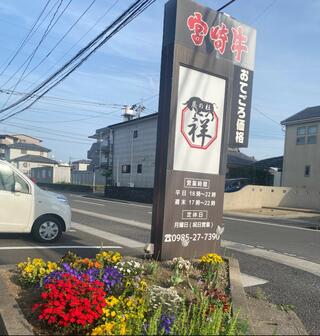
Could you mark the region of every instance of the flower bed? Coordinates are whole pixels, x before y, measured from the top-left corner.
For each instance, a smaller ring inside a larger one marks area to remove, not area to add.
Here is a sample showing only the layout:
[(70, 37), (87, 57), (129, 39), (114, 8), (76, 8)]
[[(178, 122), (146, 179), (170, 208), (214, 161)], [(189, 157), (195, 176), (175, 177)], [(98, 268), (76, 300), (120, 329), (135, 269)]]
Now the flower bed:
[(18, 264), (18, 275), (22, 290), (20, 296), (20, 305), (29, 321), (34, 327), (35, 334), (92, 335), (177, 335), (232, 335), (245, 333), (245, 324), (240, 322), (232, 310), (232, 304), (229, 292), (228, 272), (227, 265), (219, 255), (209, 254), (197, 260), (190, 261), (178, 258), (165, 262), (132, 258), (124, 258), (117, 252), (104, 251), (97, 254), (95, 259), (81, 258), (70, 252), (58, 262), (46, 262), (40, 259), (29, 259), (25, 262)]

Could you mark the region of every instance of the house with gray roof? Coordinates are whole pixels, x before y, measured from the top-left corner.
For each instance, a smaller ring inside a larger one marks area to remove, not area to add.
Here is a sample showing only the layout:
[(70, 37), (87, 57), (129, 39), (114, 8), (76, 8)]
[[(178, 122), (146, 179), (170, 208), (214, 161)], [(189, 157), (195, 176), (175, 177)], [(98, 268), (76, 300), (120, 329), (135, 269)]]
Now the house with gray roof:
[(320, 190), (320, 113), (320, 106), (316, 106), (312, 107), (309, 107), (280, 122), (285, 128), (286, 132), (283, 165), (283, 171), (282, 182), (283, 186), (300, 187)]
[(31, 171), (33, 168), (46, 167), (54, 167), (59, 165), (58, 162), (49, 158), (49, 154), (51, 150), (41, 145), (42, 140), (33, 137), (28, 135), (22, 134), (16, 134), (12, 135), (6, 134), (0, 134), (0, 157), (14, 164), (20, 170), (27, 175), (31, 176)]

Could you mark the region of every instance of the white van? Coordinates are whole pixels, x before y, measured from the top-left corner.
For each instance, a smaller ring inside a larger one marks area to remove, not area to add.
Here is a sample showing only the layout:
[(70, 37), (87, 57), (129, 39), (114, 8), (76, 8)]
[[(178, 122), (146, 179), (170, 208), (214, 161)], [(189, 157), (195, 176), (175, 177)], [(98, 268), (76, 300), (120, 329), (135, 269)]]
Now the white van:
[(36, 241), (50, 243), (55, 242), (60, 238), (63, 231), (68, 231), (71, 224), (71, 209), (65, 196), (42, 190), (36, 185), (26, 176), (8, 162), (0, 160), (0, 233), (31, 233)]

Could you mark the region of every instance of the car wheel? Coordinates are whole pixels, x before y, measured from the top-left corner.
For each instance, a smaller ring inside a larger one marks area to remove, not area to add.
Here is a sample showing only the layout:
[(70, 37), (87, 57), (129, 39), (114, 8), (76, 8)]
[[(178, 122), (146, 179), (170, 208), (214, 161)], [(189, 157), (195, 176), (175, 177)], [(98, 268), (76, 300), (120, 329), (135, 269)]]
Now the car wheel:
[(62, 234), (62, 228), (61, 221), (57, 218), (53, 216), (48, 215), (40, 217), (36, 220), (33, 226), (32, 231), (32, 235), (34, 239), (42, 243), (51, 243), (55, 242), (59, 240)]

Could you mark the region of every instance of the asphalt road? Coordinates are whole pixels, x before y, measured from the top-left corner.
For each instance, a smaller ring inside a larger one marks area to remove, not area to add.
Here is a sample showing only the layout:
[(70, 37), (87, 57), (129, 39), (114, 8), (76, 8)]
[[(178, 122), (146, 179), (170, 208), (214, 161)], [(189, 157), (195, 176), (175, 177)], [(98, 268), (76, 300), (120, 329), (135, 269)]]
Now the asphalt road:
[[(224, 218), (225, 229), (222, 245), (226, 247), (225, 254), (234, 256), (239, 259), (241, 271), (247, 277), (245, 281), (247, 292), (254, 295), (259, 287), (273, 303), (294, 305), (294, 309), (305, 325), (309, 333), (320, 334), (319, 312), (320, 308), (320, 231), (311, 229), (308, 221), (300, 221), (289, 219), (270, 219), (233, 217), (229, 215)], [(134, 255), (141, 255), (144, 244), (149, 242), (150, 234), (152, 207), (148, 205), (91, 198), (84, 195), (67, 194), (73, 211), (73, 228), (71, 232), (66, 233), (58, 243), (53, 245), (40, 245), (33, 241), (28, 235), (6, 234), (0, 234), (0, 264), (13, 264), (31, 257), (40, 257), (51, 260), (59, 258), (69, 250), (73, 251), (82, 256), (93, 257), (102, 248), (118, 250), (123, 254)]]

